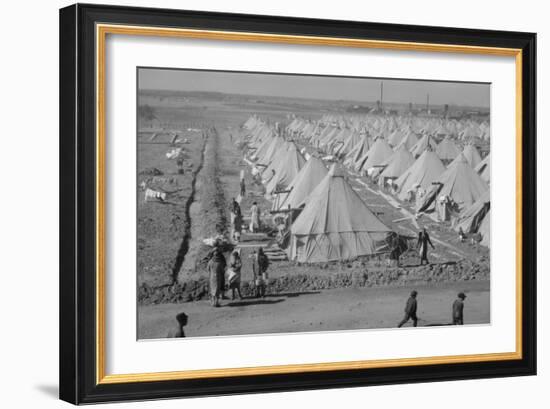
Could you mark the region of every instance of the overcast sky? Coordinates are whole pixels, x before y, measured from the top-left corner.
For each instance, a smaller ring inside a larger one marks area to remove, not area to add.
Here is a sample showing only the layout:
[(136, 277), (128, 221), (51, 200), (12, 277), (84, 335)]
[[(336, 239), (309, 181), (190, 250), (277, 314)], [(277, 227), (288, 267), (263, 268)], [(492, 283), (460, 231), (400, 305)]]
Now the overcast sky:
[(426, 95), (430, 94), (430, 104), (444, 104), (489, 107), (490, 99), (490, 88), (489, 84), (384, 79), (291, 75), (204, 71), (141, 68), (139, 72), (139, 88), (180, 91), (207, 91), (238, 94), (292, 97), (316, 99), (349, 100), (371, 102), (380, 99), (380, 84), (383, 80), (384, 102), (403, 103), (426, 103)]

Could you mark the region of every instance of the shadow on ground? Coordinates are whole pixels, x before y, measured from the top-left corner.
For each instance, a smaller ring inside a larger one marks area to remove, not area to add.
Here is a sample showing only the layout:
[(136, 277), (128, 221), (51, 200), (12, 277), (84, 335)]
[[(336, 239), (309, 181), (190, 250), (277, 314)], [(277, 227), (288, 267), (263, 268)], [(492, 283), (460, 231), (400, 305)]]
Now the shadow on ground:
[(251, 299), (248, 301), (246, 299), (239, 301), (235, 302), (231, 302), (225, 305), (225, 306), (230, 307), (237, 307), (255, 305), (261, 305), (276, 304), (284, 301), (284, 299), (277, 299), (273, 300), (263, 299)]
[(266, 297), (285, 297), (289, 298), (294, 297), (298, 297), (302, 295), (310, 295), (319, 294), (322, 292), (318, 291), (308, 291), (304, 292), (294, 292), (282, 293), (278, 293), (270, 295), (266, 295)]

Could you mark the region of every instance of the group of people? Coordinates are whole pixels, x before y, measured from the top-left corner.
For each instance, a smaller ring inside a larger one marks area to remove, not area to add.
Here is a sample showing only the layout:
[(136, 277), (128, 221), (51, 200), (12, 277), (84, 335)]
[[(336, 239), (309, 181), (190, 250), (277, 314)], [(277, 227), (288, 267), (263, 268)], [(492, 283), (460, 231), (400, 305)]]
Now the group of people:
[[(232, 291), (232, 299), (234, 300), (237, 294), (239, 299), (243, 298), (241, 292), (241, 271), (243, 264), (240, 249), (233, 250), (229, 259), (228, 264), (220, 246), (216, 243), (211, 253), (208, 263), (210, 298), (212, 307), (220, 307), (220, 300), (227, 298), (225, 294), (226, 288)], [(252, 267), (256, 298), (264, 298), (266, 295), (266, 290), (268, 282), (268, 275), (269, 259), (260, 246), (252, 255)]]
[[(404, 317), (398, 325), (398, 329), (410, 320), (412, 320), (414, 327), (417, 327), (418, 320), (417, 313), (417, 298), (418, 292), (415, 290), (411, 292), (411, 293), (406, 303), (404, 311), (405, 313)], [(457, 294), (457, 299), (453, 302), (452, 307), (452, 325), (464, 325), (464, 301), (466, 297), (463, 291)]]
[[(231, 236), (234, 242), (239, 242), (240, 240), (243, 222), (243, 217), (240, 205), (236, 198), (233, 198), (232, 202), (230, 206), (231, 228), (232, 231)], [(261, 211), (256, 201), (254, 201), (250, 209), (250, 215), (251, 213), (250, 222), (248, 228), (251, 233), (255, 233), (259, 231), (261, 227)]]

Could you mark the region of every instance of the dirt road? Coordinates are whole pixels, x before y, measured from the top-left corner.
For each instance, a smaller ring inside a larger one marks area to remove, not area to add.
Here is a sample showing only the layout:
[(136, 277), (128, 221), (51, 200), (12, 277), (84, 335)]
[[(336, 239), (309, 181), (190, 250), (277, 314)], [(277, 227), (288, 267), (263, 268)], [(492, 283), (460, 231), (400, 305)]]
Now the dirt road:
[[(189, 322), (185, 330), (187, 337), (204, 336), (253, 334), (305, 331), (343, 330), (373, 328), (393, 328), (402, 318), (404, 305), (412, 288), (403, 287), (395, 288), (354, 288), (327, 290), (320, 292), (289, 294), (281, 294), (260, 299), (247, 299), (240, 301), (224, 300), (220, 308), (212, 308), (207, 301), (202, 301), (179, 304), (171, 304), (139, 306), (139, 319), (138, 339), (163, 338), (174, 323), (176, 314), (183, 311), (189, 316)], [(451, 318), (450, 312), (452, 303), (458, 291), (466, 291), (467, 297), (465, 304), (465, 324), (475, 324), (490, 323), (490, 309), (489, 282), (465, 282), (414, 287), (418, 292), (418, 308), (419, 326), (447, 325)]]

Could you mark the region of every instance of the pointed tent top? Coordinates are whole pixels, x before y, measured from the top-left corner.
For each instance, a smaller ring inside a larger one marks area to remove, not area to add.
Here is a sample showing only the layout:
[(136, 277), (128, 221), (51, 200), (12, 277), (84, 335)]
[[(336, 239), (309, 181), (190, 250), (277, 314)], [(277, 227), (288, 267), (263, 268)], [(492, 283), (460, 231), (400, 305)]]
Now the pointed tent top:
[(403, 144), (401, 147), (397, 148), (394, 152), (392, 156), (387, 159), (383, 165), (386, 165), (381, 174), (382, 177), (396, 178), (402, 175), (409, 167), (413, 165), (415, 161), (412, 155), (406, 148)]
[(301, 169), (289, 185), (290, 192), (284, 195), (278, 202), (277, 208), (282, 208), (289, 205), (293, 208), (297, 208), (304, 204), (306, 198), (312, 191), (326, 176), (328, 172), (321, 159), (312, 156)]
[(463, 153), (469, 164), (474, 168), (481, 162), (481, 157), (476, 147), (472, 144), (467, 144), (464, 148)]
[(445, 167), (435, 152), (425, 150), (422, 154), (396, 181), (396, 183), (399, 188), (399, 193), (398, 197), (403, 201), (407, 196), (407, 192), (412, 189), (417, 185), (427, 190), (432, 184), (432, 182), (436, 181), (445, 170)]
[(292, 234), (299, 235), (304, 235), (334, 233), (365, 232), (386, 232), (390, 231), (367, 206), (355, 191), (343, 177), (337, 167), (333, 166), (327, 175), (310, 194), (306, 200), (306, 206), (291, 228)]
[(443, 186), (440, 193), (442, 195), (451, 197), (461, 208), (466, 208), (470, 206), (481, 197), (488, 190), (488, 186), (472, 168), (461, 154), (446, 171), (441, 176), (438, 180)]
[(460, 150), (452, 140), (452, 139), (447, 136), (437, 145), (436, 150), (437, 155), (443, 160), (452, 160), (456, 158), (460, 154)]
[(459, 153), (456, 157), (447, 167), (447, 169), (449, 169), (455, 166), (456, 164), (461, 163), (469, 163), (463, 153)]
[(383, 164), (393, 153), (393, 151), (385, 139), (379, 137), (364, 156), (360, 158), (355, 170), (365, 170), (375, 166)]

